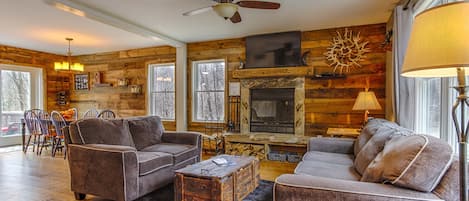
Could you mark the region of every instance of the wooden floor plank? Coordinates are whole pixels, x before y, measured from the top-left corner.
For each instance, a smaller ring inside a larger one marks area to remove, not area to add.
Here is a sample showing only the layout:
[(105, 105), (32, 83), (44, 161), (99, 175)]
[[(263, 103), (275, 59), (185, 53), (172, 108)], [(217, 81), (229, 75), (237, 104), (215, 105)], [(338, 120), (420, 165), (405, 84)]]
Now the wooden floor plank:
[[(34, 153), (30, 152), (24, 154), (20, 151), (14, 151), (12, 152), (0, 153), (0, 201), (71, 201), (75, 200), (72, 192), (70, 189), (70, 175), (67, 160), (63, 160), (63, 155), (59, 153), (55, 158), (51, 157), (49, 151), (43, 151), (43, 156), (38, 156)], [(261, 178), (267, 180), (273, 180), (280, 175), (286, 173), (292, 173), (297, 164), (283, 162), (261, 161)], [(91, 196), (87, 196), (87, 201), (103, 201), (105, 200)], [(211, 156), (203, 155), (204, 160)]]

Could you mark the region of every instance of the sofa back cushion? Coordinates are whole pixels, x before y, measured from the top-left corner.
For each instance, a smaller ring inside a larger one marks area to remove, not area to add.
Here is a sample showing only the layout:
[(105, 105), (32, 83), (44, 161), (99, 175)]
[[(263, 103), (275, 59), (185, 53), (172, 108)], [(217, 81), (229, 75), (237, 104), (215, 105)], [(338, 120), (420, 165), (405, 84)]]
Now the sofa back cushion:
[(408, 136), (395, 136), (386, 143), (384, 148), (369, 165), (362, 176), (361, 181), (369, 182), (390, 183), (399, 186), (425, 192), (429, 192), (434, 189), (441, 179), (450, 165), (452, 160), (453, 151), (449, 144), (440, 139), (431, 136), (423, 135), (410, 135)]
[(135, 144), (136, 150), (141, 150), (149, 146), (161, 143), (161, 138), (164, 132), (164, 128), (162, 123), (160, 117), (156, 116), (146, 116), (144, 117), (135, 117), (127, 119), (130, 131)]
[(364, 175), (363, 174), (365, 170), (373, 159), (383, 150), (385, 143), (395, 135), (409, 135), (413, 133), (411, 130), (401, 127), (396, 124), (392, 123), (382, 123), (379, 127), (378, 125), (375, 132), (372, 136), (370, 140), (367, 142), (356, 156), (354, 162), (355, 168), (360, 175)]
[(399, 126), (395, 123), (387, 120), (378, 118), (370, 118), (367, 123), (362, 130), (360, 134), (355, 142), (354, 147), (354, 155), (357, 156), (361, 150), (376, 132), (379, 128), (386, 124), (388, 125)]
[(73, 144), (106, 144), (111, 145), (134, 146), (133, 140), (131, 136), (129, 131), (128, 124), (122, 119), (116, 119), (108, 120), (96, 118), (92, 118), (90, 119), (84, 119), (71, 123), (70, 128), (70, 137)]

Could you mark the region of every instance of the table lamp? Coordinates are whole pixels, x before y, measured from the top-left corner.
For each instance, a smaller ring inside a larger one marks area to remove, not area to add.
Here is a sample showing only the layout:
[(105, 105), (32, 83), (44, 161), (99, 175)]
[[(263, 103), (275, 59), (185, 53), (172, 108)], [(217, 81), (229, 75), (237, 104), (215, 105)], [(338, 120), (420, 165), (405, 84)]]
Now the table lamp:
[[(458, 82), (458, 86), (454, 87), (459, 94), (452, 110), (453, 121), (456, 129), (459, 146), (460, 190), (460, 201), (468, 201), (466, 177), (467, 179), (467, 131), (465, 115), (465, 107), (468, 105), (466, 93), (466, 86), (465, 77), (468, 73), (467, 69), (469, 66), (469, 2), (463, 1), (443, 5), (426, 10), (415, 17), (402, 69), (402, 75), (409, 77), (446, 77), (457, 76)], [(460, 108), (459, 121), (456, 110)]]
[(366, 90), (367, 91), (359, 92), (357, 99), (356, 99), (354, 104), (352, 110), (365, 110), (364, 117), (364, 122), (365, 124), (368, 120), (368, 116), (369, 112), (368, 110), (379, 110), (382, 108), (381, 107), (378, 101), (374, 92)]

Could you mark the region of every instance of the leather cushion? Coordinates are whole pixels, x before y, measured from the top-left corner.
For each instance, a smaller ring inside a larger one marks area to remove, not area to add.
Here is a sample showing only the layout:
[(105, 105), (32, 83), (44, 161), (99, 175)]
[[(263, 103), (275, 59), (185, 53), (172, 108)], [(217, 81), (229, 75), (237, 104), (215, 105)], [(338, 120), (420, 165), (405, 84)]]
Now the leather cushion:
[(384, 148), (368, 166), (363, 175), (361, 181), (369, 182), (390, 183), (399, 186), (425, 192), (429, 192), (433, 190), (440, 181), (452, 162), (453, 151), (449, 144), (442, 140), (431, 136), (423, 135), (412, 135), (408, 136), (395, 136), (386, 143)]
[(139, 175), (142, 176), (149, 174), (158, 170), (165, 167), (172, 166), (173, 164), (173, 159), (171, 154), (169, 154), (161, 152), (137, 152), (137, 155), (139, 167)]
[(127, 120), (129, 128), (131, 134), (137, 150), (141, 150), (146, 147), (156, 144), (161, 143), (161, 138), (164, 131), (164, 128), (162, 123), (160, 117), (156, 116), (147, 116), (145, 117), (138, 117), (128, 118)]
[(197, 156), (199, 155), (199, 152), (196, 146), (190, 145), (179, 144), (167, 143), (159, 143), (161, 144), (156, 144), (145, 148), (140, 151), (147, 152), (162, 152), (167, 153), (172, 155), (173, 157), (174, 164), (177, 164), (184, 161)]

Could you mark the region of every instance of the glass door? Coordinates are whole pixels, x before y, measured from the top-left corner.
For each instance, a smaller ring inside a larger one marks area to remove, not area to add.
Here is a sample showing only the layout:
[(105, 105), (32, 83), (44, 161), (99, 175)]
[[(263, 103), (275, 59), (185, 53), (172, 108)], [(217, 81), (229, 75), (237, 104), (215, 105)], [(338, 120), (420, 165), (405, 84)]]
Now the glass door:
[(18, 144), (21, 144), (21, 120), (23, 117), (24, 111), (34, 108), (42, 108), (42, 69), (38, 68), (4, 65), (0, 65), (0, 147)]

